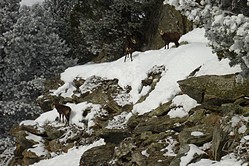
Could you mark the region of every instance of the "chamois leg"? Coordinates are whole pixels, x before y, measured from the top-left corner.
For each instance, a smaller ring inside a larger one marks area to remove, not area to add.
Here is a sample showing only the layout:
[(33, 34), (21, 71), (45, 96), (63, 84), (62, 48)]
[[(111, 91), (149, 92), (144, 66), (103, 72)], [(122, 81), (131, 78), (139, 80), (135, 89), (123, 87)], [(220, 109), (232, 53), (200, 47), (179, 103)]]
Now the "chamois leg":
[(61, 114), (59, 112), (59, 122), (61, 122)]
[(62, 113), (62, 123), (64, 123), (64, 115)]
[(132, 53), (130, 53), (131, 62), (132, 61), (133, 61), (132, 57)]
[(180, 46), (179, 45), (178, 41), (176, 42), (175, 43), (176, 47)]
[(69, 125), (69, 116), (66, 116), (66, 125), (70, 126)]
[(125, 54), (125, 56), (124, 63), (126, 60), (127, 54)]

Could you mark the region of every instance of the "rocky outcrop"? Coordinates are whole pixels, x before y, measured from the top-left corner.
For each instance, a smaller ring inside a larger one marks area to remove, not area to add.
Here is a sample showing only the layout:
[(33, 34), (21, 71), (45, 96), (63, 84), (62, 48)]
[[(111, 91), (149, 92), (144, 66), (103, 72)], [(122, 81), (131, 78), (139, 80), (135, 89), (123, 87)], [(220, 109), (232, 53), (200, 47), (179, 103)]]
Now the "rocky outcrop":
[(173, 6), (167, 5), (162, 5), (159, 11), (159, 13), (157, 17), (154, 17), (149, 26), (151, 26), (152, 27), (148, 27), (148, 31), (146, 35), (146, 36), (148, 39), (148, 48), (153, 49), (158, 49), (163, 47), (164, 46), (164, 42), (161, 38), (158, 28), (159, 28), (166, 32), (179, 32), (180, 34), (184, 34), (190, 31), (193, 27), (192, 28), (193, 25), (185, 16), (181, 15), (179, 11), (176, 10)]
[(224, 103), (229, 102), (227, 103), (232, 102), (238, 99), (249, 95), (249, 80), (245, 78), (244, 77), (243, 82), (238, 80), (237, 77), (240, 77), (236, 75), (230, 75), (222, 76), (210, 75), (212, 76), (207, 76), (193, 77), (182, 81), (178, 81), (179, 84), (182, 91), (182, 92), (187, 94), (192, 98), (196, 100), (199, 103), (210, 105), (215, 105), (219, 106)]
[[(181, 159), (197, 147), (201, 149), (193, 154), (192, 159), (187, 163), (193, 163), (205, 158), (220, 160), (222, 156), (232, 152), (242, 155), (245, 160), (247, 154), (239, 150), (235, 150), (235, 146), (239, 144), (244, 135), (249, 133), (248, 129), (241, 131), (248, 122), (248, 118), (244, 117), (247, 113), (249, 103), (246, 97), (247, 91), (242, 90), (248, 87), (245, 79), (243, 83), (236, 83), (236, 75), (229, 75), (225, 76), (205, 76), (187, 79), (179, 82), (182, 92), (194, 98), (202, 104), (190, 110), (189, 115), (182, 118), (171, 118), (166, 114), (173, 109), (175, 109), (171, 102), (160, 105), (158, 108), (151, 112), (140, 116), (136, 115), (132, 116), (126, 124), (132, 134), (116, 145), (113, 155), (110, 158), (108, 163), (111, 165), (165, 165), (176, 166), (180, 165)], [(236, 126), (232, 123), (234, 118), (238, 120)], [(205, 95), (201, 94), (205, 88)], [(82, 160), (86, 156), (82, 155)], [(220, 102), (217, 104), (216, 100)]]
[(91, 149), (86, 152), (85, 152), (81, 158), (79, 165), (82, 166), (89, 166), (93, 165), (98, 166), (108, 166), (109, 161), (112, 159), (114, 152), (115, 146), (112, 144), (108, 144), (99, 147), (95, 147)]
[[(100, 109), (105, 110), (105, 114), (99, 115), (92, 120), (94, 126), (87, 126), (88, 122), (86, 120), (81, 123), (86, 124), (84, 129), (74, 125), (68, 126), (55, 125), (52, 123), (39, 127), (36, 123), (24, 122), (12, 130), (12, 134), (16, 137), (15, 163), (22, 165), (28, 165), (43, 159), (53, 157), (52, 154), (60, 154), (67, 151), (71, 148), (91, 143), (100, 138), (105, 140), (106, 145), (90, 149), (83, 154), (78, 165), (123, 165), (130, 166), (134, 165), (141, 166), (148, 165), (163, 166), (167, 165), (172, 166), (178, 166), (183, 159), (191, 153), (192, 158), (186, 161), (188, 164), (196, 162), (204, 158), (216, 160), (220, 160), (223, 156), (232, 152), (243, 160), (248, 160), (247, 152), (243, 150), (248, 145), (243, 140), (245, 135), (249, 135), (249, 129), (247, 128), (249, 111), (248, 89), (249, 83), (246, 78), (242, 82), (238, 82), (235, 75), (228, 75), (226, 76), (204, 76), (186, 79), (178, 82), (183, 94), (186, 94), (200, 103), (189, 111), (185, 116), (172, 118), (168, 113), (180, 109), (184, 109), (183, 105), (177, 105), (173, 104), (173, 100), (162, 104), (154, 110), (143, 115), (132, 115), (127, 122), (123, 118), (122, 113), (128, 114), (132, 109), (132, 104), (128, 102), (122, 104), (118, 102), (117, 98), (121, 95), (128, 97), (129, 88), (123, 89), (117, 85), (118, 80), (106, 80), (99, 77), (92, 77), (86, 80), (78, 79), (74, 81), (74, 91), (71, 98), (60, 96), (60, 100), (78, 103), (86, 101), (100, 105)], [(141, 87), (146, 86), (151, 86), (152, 91), (160, 77), (161, 73), (164, 72), (164, 66), (157, 67), (152, 71), (159, 71), (149, 73), (147, 78), (141, 81)], [(90, 105), (81, 113), (84, 118), (93, 111)], [(44, 154), (36, 154), (35, 147), (44, 147)], [(109, 127), (112, 122), (117, 127)], [(44, 100), (49, 98), (50, 93), (48, 96), (44, 96)], [(147, 96), (142, 96), (140, 101), (142, 101)], [(118, 119), (114, 121), (114, 116)], [(117, 118), (120, 114), (120, 119)]]

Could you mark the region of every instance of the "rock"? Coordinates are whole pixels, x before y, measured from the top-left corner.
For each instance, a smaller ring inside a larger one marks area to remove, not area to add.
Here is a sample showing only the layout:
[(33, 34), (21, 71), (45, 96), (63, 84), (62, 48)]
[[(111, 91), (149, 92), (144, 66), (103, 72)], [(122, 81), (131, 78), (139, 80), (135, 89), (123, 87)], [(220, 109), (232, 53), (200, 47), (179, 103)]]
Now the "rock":
[(203, 144), (211, 141), (212, 140), (213, 132), (213, 127), (210, 125), (202, 124), (204, 125), (199, 125), (189, 128), (184, 128), (184, 130), (180, 132), (179, 137), (179, 141), (181, 145), (188, 144), (194, 144), (198, 146), (202, 146)]
[(220, 160), (223, 155), (223, 150), (222, 150), (228, 138), (228, 133), (229, 132), (225, 131), (218, 126), (215, 126), (214, 129), (212, 141), (212, 154), (215, 160), (218, 161)]
[[(188, 165), (191, 163), (193, 163), (201, 159), (201, 158), (205, 158), (206, 155), (205, 152), (204, 152), (199, 149), (195, 145), (191, 144), (183, 144), (185, 145), (181, 145), (180, 149), (177, 155), (172, 161), (169, 166), (178, 166), (183, 164), (179, 164), (182, 162), (180, 161), (184, 161), (185, 164)], [(188, 153), (192, 153), (193, 151), (193, 149), (195, 153), (193, 154), (191, 154), (191, 159), (189, 155), (188, 159), (184, 159), (184, 157), (188, 155)]]
[(243, 96), (248, 96), (249, 94), (249, 79), (245, 78), (242, 83), (236, 82), (236, 77), (235, 73), (230, 75), (220, 76), (214, 75), (195, 77), (190, 78), (185, 80), (178, 81), (178, 83), (183, 93), (188, 95), (199, 103), (203, 103), (203, 105), (220, 106), (224, 103), (232, 102), (239, 98)]
[(26, 149), (30, 148), (31, 147), (35, 144), (37, 143), (32, 140), (27, 139), (26, 136), (28, 136), (28, 133), (25, 131), (19, 129), (21, 128), (17, 127), (14, 127), (16, 128), (12, 128), (11, 133), (16, 139), (16, 148), (14, 154), (15, 152), (15, 156), (19, 156), (19, 157), (21, 156), (22, 158), (22, 152)]
[(181, 161), (181, 157), (185, 156), (190, 149), (189, 145), (185, 144), (183, 145), (182, 145), (177, 155), (171, 162), (169, 166), (179, 166)]
[(63, 145), (59, 142), (57, 141), (59, 140), (51, 140), (53, 141), (49, 141), (47, 148), (50, 152), (60, 152), (63, 147)]
[(166, 131), (170, 129), (174, 129), (173, 130), (177, 127), (173, 124), (180, 123), (186, 121), (187, 118), (176, 118), (172, 119), (168, 116), (163, 116), (159, 117), (152, 117), (144, 118), (143, 120), (141, 119), (139, 123), (135, 128), (133, 131), (134, 134), (140, 134), (147, 131), (150, 131), (154, 133), (158, 133)]
[(44, 128), (46, 133), (48, 137), (47, 139), (51, 140), (60, 138), (63, 134), (64, 132), (58, 127), (54, 127), (49, 125), (45, 125)]
[(222, 118), (222, 116), (216, 113), (212, 113), (207, 116), (203, 117), (203, 119), (199, 122), (207, 125), (209, 125), (214, 126), (218, 124), (219, 124), (219, 122)]
[(23, 153), (24, 158), (23, 159), (23, 164), (21, 165), (26, 166), (28, 166), (33, 164), (41, 160), (43, 158), (38, 157), (35, 153), (28, 150), (25, 150)]
[(197, 107), (194, 108), (190, 111), (194, 113), (193, 114), (189, 116), (188, 120), (186, 121), (194, 124), (200, 124), (203, 119), (204, 117), (205, 119), (205, 112), (206, 112), (208, 111), (202, 108), (197, 106)]
[(125, 139), (115, 148), (114, 155), (114, 160), (117, 160), (117, 165), (122, 165), (127, 163), (131, 161), (132, 155), (132, 154), (136, 148), (136, 146), (133, 138), (131, 137)]
[(96, 136), (103, 138), (104, 138), (105, 142), (107, 143), (118, 144), (123, 140), (126, 138), (131, 136), (131, 133), (126, 129), (108, 129), (104, 128), (104, 129), (97, 131)]
[[(149, 45), (150, 49), (157, 49), (162, 48), (164, 44), (159, 33), (158, 28), (163, 29), (161, 30), (170, 32), (175, 31), (180, 31), (181, 34), (184, 34), (192, 29), (192, 24), (190, 21), (189, 22), (185, 16), (181, 15), (179, 11), (175, 10), (176, 9), (172, 6), (168, 5), (164, 5), (159, 8), (159, 12), (158, 16), (155, 17), (159, 19), (160, 20), (152, 20), (154, 21), (158, 21), (158, 24), (151, 24), (152, 28), (148, 27), (148, 28), (150, 32), (148, 33), (147, 38), (149, 38)], [(155, 28), (155, 25), (159, 25), (157, 26)]]
[(171, 107), (170, 107), (172, 103), (172, 101), (169, 101), (169, 102), (162, 104), (160, 104), (160, 106), (156, 108), (156, 109), (151, 112), (149, 112), (148, 116), (151, 117), (155, 116), (160, 117), (158, 116), (163, 116), (168, 115), (166, 114), (170, 111)]
[(45, 130), (41, 127), (40, 128), (39, 124), (32, 120), (25, 120), (27, 121), (22, 121), (18, 127), (19, 127), (21, 128), (17, 130), (23, 130), (36, 135), (41, 136), (46, 136)]
[(82, 156), (80, 160), (79, 166), (108, 166), (109, 161), (111, 161), (113, 157), (114, 151), (115, 146), (112, 144), (108, 144), (106, 145), (95, 147), (86, 151)]
[(74, 147), (74, 143), (68, 143), (64, 145), (62, 149), (63, 152), (66, 153), (68, 152), (68, 150)]

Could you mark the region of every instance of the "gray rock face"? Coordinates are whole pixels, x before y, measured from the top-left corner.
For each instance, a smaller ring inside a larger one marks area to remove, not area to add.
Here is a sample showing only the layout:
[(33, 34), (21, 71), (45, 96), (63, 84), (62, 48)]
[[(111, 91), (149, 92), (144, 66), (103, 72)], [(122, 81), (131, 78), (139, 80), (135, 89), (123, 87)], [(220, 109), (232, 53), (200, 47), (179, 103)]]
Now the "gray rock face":
[(201, 125), (197, 125), (193, 127), (185, 128), (179, 134), (179, 141), (181, 145), (188, 144), (194, 144), (198, 146), (202, 146), (203, 144), (211, 141), (212, 140), (213, 132), (213, 126), (207, 124), (203, 124)]
[[(153, 111), (140, 116), (134, 115), (129, 119), (127, 123), (120, 128), (107, 128), (108, 122), (124, 111), (128, 112), (132, 110), (133, 104), (121, 106), (113, 99), (119, 92), (128, 93), (130, 89), (123, 89), (117, 85), (117, 80), (104, 80), (100, 78), (91, 78), (90, 81), (95, 80), (96, 86), (88, 93), (79, 90), (84, 87), (81, 85), (87, 82), (83, 80), (75, 81), (76, 89), (75, 94), (82, 93), (74, 98), (60, 99), (64, 101), (76, 102), (83, 101), (98, 103), (108, 113), (93, 119), (95, 125), (90, 128), (94, 131), (90, 134), (82, 128), (72, 125), (68, 127), (62, 126), (55, 126), (48, 124), (43, 126), (43, 130), (38, 129), (36, 125), (22, 126), (13, 129), (12, 133), (16, 138), (16, 160), (12, 161), (21, 165), (27, 165), (38, 161), (42, 159), (51, 157), (52, 152), (58, 154), (66, 152), (71, 148), (92, 143), (100, 138), (104, 138), (106, 145), (90, 149), (82, 154), (79, 165), (89, 166), (94, 165), (98, 166), (109, 165), (142, 166), (146, 165), (165, 166), (179, 166), (183, 158), (195, 149), (199, 149), (188, 162), (189, 164), (197, 162), (201, 159), (206, 158), (214, 160), (219, 160), (225, 155), (232, 152), (239, 154), (243, 160), (248, 156), (247, 152), (242, 150), (248, 146), (241, 142), (244, 136), (249, 134), (249, 130), (247, 126), (249, 119), (244, 116), (249, 116), (249, 100), (245, 96), (249, 94), (248, 82), (246, 78), (243, 83), (236, 83), (236, 75), (229, 75), (225, 76), (205, 76), (187, 79), (178, 82), (183, 93), (199, 101), (200, 105), (190, 110), (187, 116), (180, 118), (169, 118), (168, 112), (176, 109), (176, 106), (172, 106), (172, 101), (162, 104)], [(38, 156), (28, 149), (33, 147), (37, 143), (26, 136), (30, 134), (33, 134), (42, 140), (38, 143), (45, 144), (46, 156)], [(151, 86), (154, 84), (149, 79), (145, 79), (142, 84)], [(92, 109), (87, 107), (83, 112), (82, 116), (86, 116)], [(238, 123), (234, 124), (234, 117)], [(157, 77), (149, 77), (154, 79)]]
[(108, 166), (109, 161), (112, 160), (114, 152), (114, 150), (115, 146), (111, 144), (107, 144), (99, 147), (95, 147), (91, 149), (84, 153), (82, 157), (81, 158), (79, 165), (82, 166), (93, 166), (91, 165), (98, 166)]
[(198, 103), (203, 103), (203, 104), (219, 106), (224, 103), (229, 102), (227, 103), (232, 102), (241, 97), (249, 95), (249, 79), (244, 79), (242, 83), (237, 81), (237, 76), (235, 75), (218, 76), (214, 75), (208, 76), (193, 77), (185, 80), (179, 81), (178, 82), (179, 85), (183, 93), (188, 94), (191, 98), (195, 99)]

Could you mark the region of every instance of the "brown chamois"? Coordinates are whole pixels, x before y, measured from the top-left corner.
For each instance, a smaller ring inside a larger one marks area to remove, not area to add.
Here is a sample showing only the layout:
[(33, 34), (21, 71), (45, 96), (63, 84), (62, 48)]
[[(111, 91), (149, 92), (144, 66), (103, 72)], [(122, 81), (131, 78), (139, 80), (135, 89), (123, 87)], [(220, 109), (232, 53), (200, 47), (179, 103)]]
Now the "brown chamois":
[(71, 112), (71, 108), (67, 106), (57, 103), (54, 103), (54, 108), (56, 108), (56, 109), (59, 114), (59, 121), (60, 123), (62, 119), (62, 123), (64, 123), (64, 118), (65, 116), (67, 123), (66, 121), (66, 125), (69, 125), (69, 120)]
[(167, 45), (167, 49), (169, 49), (169, 44), (170, 42), (174, 42), (177, 48), (179, 46), (179, 42), (178, 42), (181, 36), (179, 32), (163, 32), (163, 31), (159, 29), (160, 33), (160, 37), (161, 35), (163, 42), (164, 40), (165, 45), (165, 49), (166, 49), (166, 45)]
[(136, 41), (132, 36), (128, 36), (127, 35), (125, 44), (124, 46), (124, 50), (125, 56), (124, 63), (126, 60), (126, 58), (130, 56), (131, 61), (133, 61), (132, 56), (132, 54), (135, 50)]

